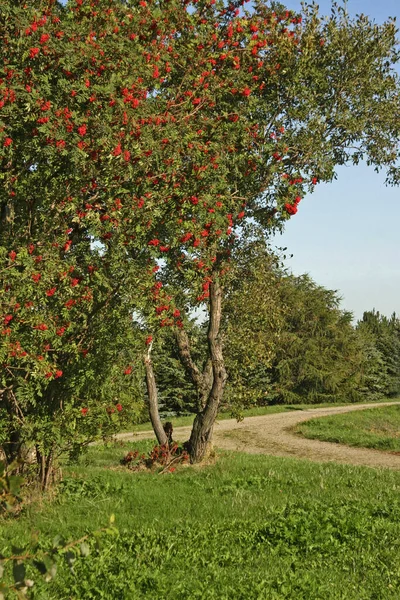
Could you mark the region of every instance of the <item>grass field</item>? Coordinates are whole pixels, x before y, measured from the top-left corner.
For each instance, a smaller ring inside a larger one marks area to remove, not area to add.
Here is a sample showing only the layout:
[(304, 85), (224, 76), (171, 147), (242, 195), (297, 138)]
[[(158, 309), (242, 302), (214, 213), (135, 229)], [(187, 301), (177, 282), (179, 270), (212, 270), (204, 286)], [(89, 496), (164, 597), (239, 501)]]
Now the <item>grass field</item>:
[(32, 597), (38, 600), (84, 600), (88, 599), (135, 600), (146, 598), (157, 600), (281, 600), (398, 600), (400, 594), (400, 473), (389, 471), (234, 453), (221, 453), (215, 463), (204, 467), (183, 467), (165, 475), (131, 472), (119, 466), (119, 459), (132, 447), (149, 448), (149, 442), (119, 444), (108, 448), (92, 447), (79, 466), (64, 468), (64, 480), (57, 493), (53, 492), (47, 500), (29, 504), (18, 519), (0, 521), (0, 554), (8, 555), (12, 545), (23, 547), (37, 531), (44, 547), (58, 534), (72, 540), (107, 524), (110, 514), (114, 513), (119, 534), (100, 543), (99, 548), (91, 541), (91, 555), (75, 559), (72, 572), (64, 562), (60, 563), (55, 581), (47, 584), (36, 581)]
[(296, 431), (306, 437), (325, 441), (341, 443), (353, 446), (400, 452), (400, 405), (376, 408), (339, 415), (309, 420), (297, 426)]

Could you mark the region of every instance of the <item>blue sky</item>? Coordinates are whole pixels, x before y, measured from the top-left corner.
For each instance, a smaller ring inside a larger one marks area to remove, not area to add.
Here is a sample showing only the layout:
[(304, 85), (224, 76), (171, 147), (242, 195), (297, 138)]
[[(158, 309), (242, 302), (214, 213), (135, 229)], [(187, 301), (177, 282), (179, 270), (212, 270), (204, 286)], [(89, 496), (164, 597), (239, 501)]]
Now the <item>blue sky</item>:
[[(339, 168), (337, 181), (317, 186), (314, 193), (306, 196), (299, 206), (299, 212), (288, 222), (284, 233), (275, 237), (274, 244), (288, 248), (286, 254), (293, 254), (293, 258), (285, 262), (295, 274), (308, 273), (319, 284), (338, 291), (342, 297), (342, 307), (353, 312), (356, 319), (361, 318), (364, 311), (374, 308), (389, 316), (393, 311), (400, 315), (400, 189), (384, 186), (384, 175), (375, 173), (374, 169), (364, 165)], [(389, 16), (396, 16), (400, 26), (400, 0), (348, 0), (347, 7), (350, 14), (365, 13), (380, 23)], [(331, 3), (326, 0), (320, 0), (319, 5), (321, 14), (329, 14)], [(298, 9), (301, 3), (296, 0), (285, 2), (289, 8)]]

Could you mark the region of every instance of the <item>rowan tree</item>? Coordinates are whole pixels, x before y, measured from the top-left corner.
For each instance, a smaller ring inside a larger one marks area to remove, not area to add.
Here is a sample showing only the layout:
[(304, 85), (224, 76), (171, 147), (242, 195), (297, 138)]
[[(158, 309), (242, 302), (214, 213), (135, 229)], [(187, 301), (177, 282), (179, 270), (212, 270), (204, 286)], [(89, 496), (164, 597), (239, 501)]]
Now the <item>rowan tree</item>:
[[(72, 18), (75, 14), (54, 3), (36, 2), (24, 7), (9, 3), (1, 13), (2, 58), (3, 72), (0, 81), (2, 190), (1, 195), (0, 245), (1, 367), (1, 420), (0, 443), (8, 463), (20, 457), (24, 444), (35, 444), (42, 485), (47, 485), (54, 460), (61, 452), (76, 454), (78, 449), (100, 435), (107, 435), (139, 410), (143, 395), (141, 366), (137, 364), (137, 342), (142, 343), (140, 332), (134, 330), (130, 319), (132, 304), (131, 290), (138, 286), (140, 277), (132, 262), (121, 265), (121, 259), (105, 246), (113, 226), (108, 223), (103, 204), (96, 205), (96, 181), (85, 165), (84, 137), (90, 99), (79, 96), (76, 112), (73, 107), (74, 89), (64, 62), (75, 56), (75, 66), (85, 72), (87, 56), (74, 55), (79, 37)], [(88, 207), (89, 202), (93, 203), (94, 218)], [(110, 202), (119, 205), (114, 196)], [(89, 176), (90, 186), (85, 188)]]
[[(177, 202), (149, 242), (164, 270), (163, 288), (170, 298), (161, 302), (158, 286), (154, 295), (159, 302), (157, 310), (165, 315), (162, 324), (173, 324), (169, 311), (177, 306), (181, 314), (203, 301), (209, 317), (208, 339), (209, 355), (201, 370), (190, 357), (190, 345), (184, 329), (177, 329), (177, 340), (182, 360), (199, 391), (202, 406), (195, 421), (190, 441), (192, 461), (203, 457), (212, 434), (212, 428), (226, 381), (220, 330), (225, 275), (231, 251), (240, 241), (241, 219), (254, 220), (269, 231), (282, 226), (287, 219), (296, 213), (304, 193), (320, 181), (332, 180), (336, 166), (365, 159), (377, 168), (388, 167), (388, 182), (397, 183), (398, 124), (395, 118), (399, 105), (398, 80), (391, 64), (397, 61), (394, 23), (388, 22), (380, 28), (362, 16), (353, 21), (337, 6), (327, 21), (319, 18), (313, 6), (302, 16), (276, 11), (258, 2), (251, 14), (242, 16), (228, 10), (220, 14), (217, 28), (214, 19), (209, 29), (201, 9), (194, 8), (190, 16), (192, 22), (199, 27), (196, 39), (196, 53), (187, 64), (186, 77), (209, 62), (213, 66), (192, 82), (192, 90), (179, 87), (180, 95), (175, 102), (181, 106), (187, 94), (195, 108), (179, 128), (181, 140), (191, 140), (182, 151), (189, 177), (180, 178)], [(174, 138), (174, 150), (180, 142)]]
[[(166, 441), (157, 415), (156, 388), (151, 360), (151, 338), (164, 327), (174, 328), (181, 359), (198, 390), (200, 405), (190, 440), (192, 462), (204, 458), (227, 378), (220, 335), (225, 279), (232, 249), (239, 241), (242, 221), (252, 219), (271, 232), (296, 213), (306, 191), (334, 176), (335, 166), (363, 159), (388, 171), (389, 182), (397, 182), (399, 86), (393, 65), (398, 59), (393, 21), (378, 27), (362, 15), (352, 21), (340, 7), (334, 6), (331, 17), (321, 20), (314, 5), (298, 15), (280, 5), (258, 2), (246, 13), (242, 3), (203, 0), (192, 3), (180, 0), (125, 2), (115, 0), (71, 1), (66, 6), (38, 0), (27, 7), (8, 2), (1, 16), (4, 75), (1, 80), (2, 112), (0, 139), (3, 178), (2, 207), (8, 227), (2, 255), (11, 261), (10, 251), (20, 254), (31, 239), (43, 243), (43, 222), (54, 230), (60, 250), (57, 260), (65, 266), (86, 239), (88, 257), (96, 241), (100, 246), (105, 282), (129, 291), (131, 309), (139, 313), (143, 344), (152, 417), (159, 441)], [(208, 356), (202, 370), (192, 360), (184, 322), (195, 306), (205, 311), (208, 318)], [(14, 291), (4, 282), (7, 313)], [(7, 357), (16, 337), (5, 333)], [(51, 307), (44, 290), (41, 306)], [(12, 231), (18, 234), (11, 250)]]

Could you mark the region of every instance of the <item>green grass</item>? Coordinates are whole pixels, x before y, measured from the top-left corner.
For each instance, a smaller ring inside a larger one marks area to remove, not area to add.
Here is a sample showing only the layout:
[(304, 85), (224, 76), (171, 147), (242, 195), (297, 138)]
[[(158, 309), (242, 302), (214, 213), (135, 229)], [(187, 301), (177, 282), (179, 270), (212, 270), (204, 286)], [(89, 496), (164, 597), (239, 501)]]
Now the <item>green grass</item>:
[(64, 484), (48, 500), (28, 505), (19, 519), (0, 521), (0, 554), (8, 554), (12, 545), (28, 545), (32, 533), (38, 532), (44, 546), (58, 534), (68, 539), (75, 539), (106, 524), (114, 512), (119, 535), (100, 540), (100, 549), (91, 541), (91, 555), (75, 560), (72, 573), (62, 561), (55, 580), (48, 585), (37, 581), (33, 598), (44, 600), (122, 599), (201, 600), (397, 600), (400, 596), (400, 472), (234, 453), (222, 453), (215, 464), (202, 467), (184, 467), (165, 475), (131, 472), (118, 466), (120, 458), (132, 447), (149, 448), (149, 442), (118, 444), (107, 448), (92, 447), (80, 465), (64, 468)]
[(296, 431), (309, 438), (332, 442), (341, 443), (353, 446), (400, 452), (400, 405), (381, 407), (339, 415), (312, 419), (297, 426)]
[[(296, 410), (306, 410), (316, 408), (324, 408), (350, 405), (354, 405), (354, 403), (343, 403), (332, 403), (285, 405), (274, 405), (258, 407), (254, 407), (243, 410), (242, 415), (244, 418), (248, 417), (265, 415)], [(195, 415), (189, 415), (187, 416), (171, 417), (167, 419), (172, 421), (174, 427), (185, 426), (191, 426), (193, 423)], [(152, 429), (151, 422), (145, 422), (140, 424), (134, 425), (123, 430), (127, 432), (136, 431), (146, 431)], [(218, 415), (218, 420), (224, 420), (233, 418), (232, 413), (228, 411), (226, 412), (220, 412)], [(395, 398), (391, 399), (385, 398), (376, 402), (377, 405), (381, 402), (396, 401), (400, 400)]]

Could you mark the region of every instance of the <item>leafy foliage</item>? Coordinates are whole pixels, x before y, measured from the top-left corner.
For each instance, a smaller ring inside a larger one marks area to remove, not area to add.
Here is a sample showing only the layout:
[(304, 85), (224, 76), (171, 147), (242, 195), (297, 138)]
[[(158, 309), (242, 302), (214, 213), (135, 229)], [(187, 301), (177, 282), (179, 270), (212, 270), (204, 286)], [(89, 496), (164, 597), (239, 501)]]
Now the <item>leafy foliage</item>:
[[(27, 547), (12, 547), (12, 555), (0, 556), (0, 599), (14, 597), (20, 600), (35, 597), (36, 588), (42, 589), (44, 594), (48, 584), (56, 577), (58, 567), (60, 563), (60, 559), (64, 559), (70, 571), (75, 575), (74, 567), (84, 558), (90, 555), (94, 547), (98, 551), (102, 544), (105, 535), (116, 537), (118, 531), (114, 525), (114, 518), (112, 514), (109, 526), (98, 530), (77, 540), (67, 542), (57, 535), (51, 543), (38, 539)], [(13, 582), (9, 583), (11, 577)]]
[(257, 403), (261, 404), (276, 403), (291, 404), (354, 401), (362, 399), (361, 388), (364, 383), (362, 368), (366, 362), (359, 338), (351, 323), (352, 315), (340, 309), (338, 293), (319, 286), (306, 275), (296, 277), (285, 271), (267, 246), (254, 242), (243, 246), (243, 259), (236, 261), (235, 270), (232, 274), (232, 292), (227, 299), (227, 326), (226, 345), (227, 365), (231, 380), (228, 386), (228, 397), (242, 405)]
[(5, 463), (0, 461), (0, 512), (13, 510), (16, 506), (20, 499), (20, 490), (22, 482), (22, 477), (11, 474), (15, 465), (10, 465), (7, 469)]
[[(136, 449), (130, 444), (124, 447), (92, 448), (87, 466), (73, 467), (77, 485), (67, 484), (68, 496), (57, 498), (57, 503), (41, 502), (32, 513), (4, 527), (0, 551), (6, 556), (12, 543), (27, 543), (27, 522), (34, 517), (43, 548), (52, 549), (52, 538), (58, 533), (63, 536), (65, 530), (74, 530), (73, 539), (86, 535), (87, 528), (97, 529), (109, 507), (114, 505), (119, 532), (112, 536), (102, 535), (98, 544), (91, 536), (86, 540), (91, 552), (87, 558), (77, 556), (73, 566), (74, 574), (65, 560), (59, 560), (56, 578), (47, 584), (37, 575), (31, 593), (44, 600), (55, 597), (65, 600), (72, 595), (81, 598), (116, 598), (130, 595), (138, 599), (159, 597), (185, 599), (191, 598), (256, 600), (261, 597), (312, 600), (322, 597), (331, 600), (341, 597), (346, 600), (369, 600), (373, 595), (384, 600), (396, 600), (400, 587), (398, 567), (400, 509), (398, 495), (400, 483), (398, 472), (355, 467), (232, 453), (221, 456), (217, 464), (201, 469), (187, 467), (165, 477), (114, 469), (125, 448)], [(145, 449), (142, 443), (137, 449), (141, 454)], [(108, 489), (108, 498), (100, 491)]]
[(373, 311), (365, 312), (362, 319), (357, 325), (357, 330), (360, 336), (364, 341), (365, 345), (365, 349), (368, 359), (365, 366), (365, 383), (366, 391), (369, 395), (394, 397), (400, 393), (400, 322), (395, 312), (389, 319), (374, 310)]
[(262, 239), (253, 238), (249, 233), (246, 237), (247, 242), (243, 242), (236, 252), (233, 267), (229, 274), (229, 286), (227, 290), (224, 330), (224, 342), (227, 368), (229, 376), (227, 388), (226, 402), (235, 410), (250, 403), (267, 401), (271, 392), (271, 369), (278, 350), (288, 308), (283, 303), (279, 291), (280, 281), (284, 275), (277, 255), (272, 252)]

